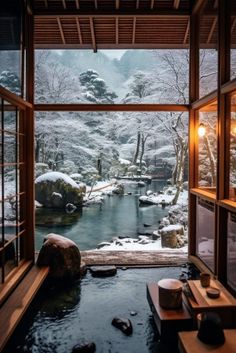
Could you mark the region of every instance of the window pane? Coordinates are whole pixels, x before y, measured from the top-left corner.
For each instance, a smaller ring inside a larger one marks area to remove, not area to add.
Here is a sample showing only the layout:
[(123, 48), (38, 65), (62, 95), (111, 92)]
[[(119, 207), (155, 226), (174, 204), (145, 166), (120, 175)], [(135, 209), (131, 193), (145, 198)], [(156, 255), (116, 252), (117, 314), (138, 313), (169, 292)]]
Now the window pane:
[(231, 0), (231, 79), (234, 79), (236, 76), (236, 4), (235, 0)]
[(198, 136), (198, 181), (199, 179), (198, 185), (200, 188), (204, 188), (211, 192), (215, 192), (216, 184), (217, 155), (217, 106), (215, 102), (213, 104), (203, 109), (199, 112), (199, 121), (198, 134), (199, 132), (199, 127), (203, 127), (205, 129), (205, 133)]
[(21, 15), (21, 1), (13, 0), (9, 0), (6, 2), (1, 0), (0, 7), (0, 73), (0, 84), (12, 92), (20, 95), (21, 93), (21, 27), (22, 20)]
[(236, 95), (233, 95), (231, 99), (231, 117), (230, 138), (230, 181), (229, 198), (234, 201), (236, 201), (236, 108), (235, 110), (236, 104)]
[(217, 3), (210, 0), (206, 0), (204, 9), (200, 17), (200, 59), (199, 63), (200, 85), (200, 97), (204, 96), (209, 93), (217, 89), (217, 70), (218, 56), (217, 52), (218, 40), (218, 29), (217, 8)]
[(188, 71), (189, 63), (189, 50), (125, 50), (121, 51), (109, 50), (104, 50), (94, 53), (90, 50), (86, 50), (36, 51), (36, 73), (35, 98), (37, 103), (66, 103), (109, 104), (120, 103), (124, 104), (133, 103), (139, 104), (144, 103), (179, 103), (188, 104), (188, 99), (189, 75)]
[(214, 257), (215, 235), (215, 219), (214, 204), (208, 201), (198, 198), (197, 205), (196, 231), (196, 253), (199, 257), (210, 269), (214, 271)]
[(227, 282), (235, 291), (236, 289), (236, 270), (235, 272), (236, 266), (236, 214), (228, 212), (228, 218), (227, 231), (228, 229), (227, 236)]

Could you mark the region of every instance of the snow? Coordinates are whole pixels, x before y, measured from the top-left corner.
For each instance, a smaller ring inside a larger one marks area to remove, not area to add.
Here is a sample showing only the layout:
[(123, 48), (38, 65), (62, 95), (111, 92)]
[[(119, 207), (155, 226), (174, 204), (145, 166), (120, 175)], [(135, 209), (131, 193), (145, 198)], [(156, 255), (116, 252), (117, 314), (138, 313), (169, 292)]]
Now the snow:
[(108, 245), (105, 243), (102, 244), (105, 246), (100, 247), (98, 243), (98, 249), (95, 250), (104, 251), (152, 251), (165, 252), (165, 254), (169, 252), (171, 257), (172, 252), (173, 253), (181, 253), (179, 254), (187, 253), (188, 249), (187, 244), (183, 247), (179, 248), (170, 248), (162, 247), (161, 244), (161, 239), (156, 240), (152, 240), (148, 237), (144, 236), (139, 236), (139, 238), (138, 239), (130, 238), (126, 238), (120, 239), (118, 238)]
[(124, 165), (129, 165), (132, 163), (130, 161), (122, 158), (119, 158), (119, 163), (120, 163)]
[(181, 230), (183, 227), (182, 225), (178, 225), (174, 224), (176, 225), (169, 225), (161, 229), (162, 233), (163, 232), (178, 231), (177, 232)]
[(49, 172), (42, 175), (37, 178), (36, 177), (35, 183), (43, 182), (48, 181), (52, 182), (56, 182), (57, 180), (61, 180), (68, 184), (70, 184), (72, 187), (79, 188), (79, 185), (71, 178), (67, 175), (63, 173), (59, 172)]
[[(145, 195), (140, 197), (139, 199), (141, 203), (154, 204), (158, 205), (163, 203), (163, 204), (167, 205), (171, 204), (174, 198), (174, 189), (171, 195), (170, 195), (166, 193), (157, 195), (158, 194), (154, 194), (146, 196)], [(177, 204), (180, 205), (186, 205), (188, 197), (188, 192), (185, 190), (181, 192), (180, 193)], [(169, 188), (168, 188), (169, 190), (171, 189)]]

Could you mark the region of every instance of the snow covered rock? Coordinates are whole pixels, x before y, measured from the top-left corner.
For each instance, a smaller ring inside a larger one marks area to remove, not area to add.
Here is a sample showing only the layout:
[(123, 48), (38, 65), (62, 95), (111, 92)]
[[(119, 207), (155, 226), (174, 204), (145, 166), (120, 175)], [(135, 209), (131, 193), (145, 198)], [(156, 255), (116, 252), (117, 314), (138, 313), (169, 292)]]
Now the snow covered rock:
[(65, 280), (70, 281), (79, 277), (80, 277), (81, 271), (80, 267), (81, 263), (81, 257), (79, 249), (73, 241), (58, 234), (50, 233), (46, 237), (43, 245), (39, 253), (37, 261), (38, 266), (50, 266), (50, 277), (56, 280)]
[[(178, 234), (184, 235), (183, 227), (180, 225), (170, 225), (163, 228), (159, 231), (161, 235), (161, 241), (162, 247), (167, 247), (174, 248), (178, 247), (178, 239), (180, 244), (180, 238), (177, 237)], [(183, 242), (183, 244), (182, 247), (184, 244)]]
[(81, 206), (83, 201), (83, 197), (86, 191), (85, 184), (79, 185), (67, 175), (60, 172), (48, 172), (38, 177), (35, 181), (35, 186), (36, 200), (45, 207), (50, 208), (64, 208), (69, 203), (73, 204), (77, 206)]

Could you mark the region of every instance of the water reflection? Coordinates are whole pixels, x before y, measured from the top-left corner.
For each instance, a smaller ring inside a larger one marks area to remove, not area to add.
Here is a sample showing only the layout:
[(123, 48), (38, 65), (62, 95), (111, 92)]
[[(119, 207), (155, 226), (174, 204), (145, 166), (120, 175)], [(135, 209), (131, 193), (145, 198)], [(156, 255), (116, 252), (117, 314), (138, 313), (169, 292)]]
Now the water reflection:
[(63, 235), (71, 239), (78, 245), (81, 250), (94, 249), (100, 242), (109, 241), (114, 237), (123, 236), (128, 236), (136, 238), (143, 229), (143, 224), (150, 224), (157, 229), (159, 225), (158, 221), (168, 213), (168, 209), (163, 209), (159, 206), (139, 207), (139, 196), (145, 194), (147, 190), (151, 189), (154, 193), (162, 189), (165, 184), (165, 181), (152, 181), (152, 183), (141, 188), (136, 184), (125, 184), (125, 193), (131, 193), (125, 196), (115, 195), (111, 197), (106, 196), (103, 205), (92, 205), (89, 207), (84, 207), (82, 211), (70, 214), (44, 209), (37, 210), (36, 215), (36, 248), (40, 249), (45, 235), (52, 232)]

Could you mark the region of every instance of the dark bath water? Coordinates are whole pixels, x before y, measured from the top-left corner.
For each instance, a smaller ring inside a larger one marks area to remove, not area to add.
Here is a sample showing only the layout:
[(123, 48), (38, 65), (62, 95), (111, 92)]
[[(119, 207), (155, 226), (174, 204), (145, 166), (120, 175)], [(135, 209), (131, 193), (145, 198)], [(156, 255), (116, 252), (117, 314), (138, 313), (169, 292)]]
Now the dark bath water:
[(96, 248), (97, 244), (104, 241), (109, 241), (114, 237), (126, 235), (135, 238), (138, 236), (138, 231), (143, 228), (143, 224), (146, 223), (158, 227), (158, 221), (168, 213), (168, 208), (163, 209), (159, 206), (155, 206), (139, 207), (139, 196), (144, 194), (148, 190), (155, 192), (162, 189), (165, 184), (165, 181), (152, 181), (152, 183), (143, 187), (138, 187), (137, 184), (125, 184), (125, 193), (132, 192), (132, 195), (124, 196), (115, 195), (111, 197), (105, 195), (103, 205), (92, 205), (88, 207), (84, 207), (80, 212), (76, 212), (72, 214), (50, 210), (42, 209), (36, 211), (36, 223), (38, 224), (36, 228), (36, 250), (40, 249), (45, 235), (52, 232), (63, 235), (71, 239), (83, 250)]
[[(169, 267), (167, 268), (139, 269), (129, 269), (125, 270), (119, 269), (116, 276), (108, 278), (92, 278), (89, 272), (82, 280), (72, 287), (62, 290), (45, 288), (36, 299), (31, 307), (31, 312), (27, 314), (23, 322), (17, 330), (10, 343), (4, 353), (71, 353), (73, 346), (82, 340), (96, 342), (96, 353), (175, 353), (177, 347), (168, 347), (159, 342), (159, 338), (146, 297), (146, 283), (156, 281), (165, 278), (178, 278), (183, 268), (179, 267)], [(133, 326), (133, 336), (126, 336), (110, 323), (115, 316), (120, 316), (131, 319)], [(130, 316), (131, 311), (137, 312), (137, 316)]]

